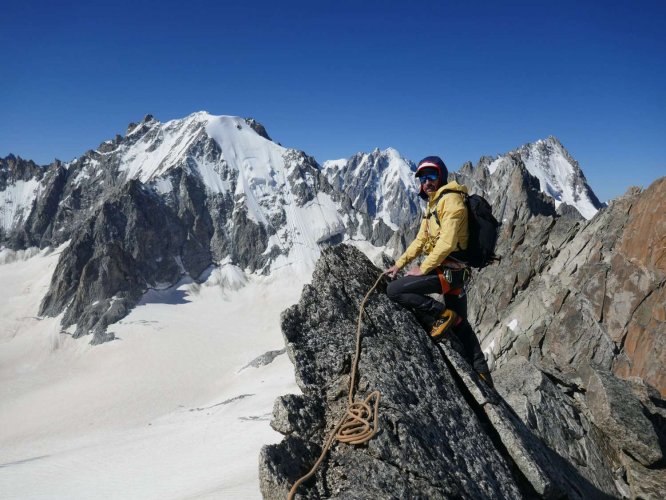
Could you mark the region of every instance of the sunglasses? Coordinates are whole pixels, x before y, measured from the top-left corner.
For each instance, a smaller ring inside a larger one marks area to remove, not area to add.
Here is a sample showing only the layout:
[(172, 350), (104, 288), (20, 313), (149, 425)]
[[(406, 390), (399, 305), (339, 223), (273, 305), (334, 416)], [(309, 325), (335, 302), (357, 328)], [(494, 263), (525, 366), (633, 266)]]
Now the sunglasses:
[(425, 184), (428, 181), (435, 181), (439, 179), (439, 175), (435, 173), (429, 173), (421, 176), (419, 178), (421, 184)]

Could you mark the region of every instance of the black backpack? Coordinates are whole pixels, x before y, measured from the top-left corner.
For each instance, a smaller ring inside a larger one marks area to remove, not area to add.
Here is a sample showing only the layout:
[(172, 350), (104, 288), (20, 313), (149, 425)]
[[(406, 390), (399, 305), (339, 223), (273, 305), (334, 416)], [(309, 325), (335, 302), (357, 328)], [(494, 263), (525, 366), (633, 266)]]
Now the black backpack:
[(465, 203), (468, 210), (468, 226), (469, 236), (468, 247), (466, 251), (466, 261), (468, 265), (479, 269), (485, 267), (493, 262), (501, 259), (494, 252), (498, 234), (499, 223), (492, 214), (492, 208), (485, 198), (477, 194), (470, 195), (454, 190), (444, 190), (435, 203), (435, 211), (433, 214), (438, 225), (440, 225), (436, 207), (443, 196), (449, 193), (453, 193), (462, 194), (465, 199)]

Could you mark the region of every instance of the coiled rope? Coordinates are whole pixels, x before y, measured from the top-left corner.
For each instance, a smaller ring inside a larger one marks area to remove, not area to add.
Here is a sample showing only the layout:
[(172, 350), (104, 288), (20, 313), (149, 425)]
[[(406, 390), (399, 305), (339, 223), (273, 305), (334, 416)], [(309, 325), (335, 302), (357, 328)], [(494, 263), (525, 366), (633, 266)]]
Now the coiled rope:
[(329, 435), (324, 444), (321, 454), (309, 472), (294, 483), (288, 495), (288, 500), (292, 500), (299, 486), (313, 476), (335, 440), (350, 444), (363, 444), (372, 438), (378, 430), (378, 408), (380, 397), (380, 391), (373, 391), (362, 401), (354, 401), (354, 389), (356, 378), (356, 374), (361, 352), (361, 321), (368, 298), (378, 285), (384, 274), (382, 273), (364, 297), (360, 305), (357, 323), (355, 354), (351, 369), (348, 399), (348, 406), (344, 415), (336, 425)]

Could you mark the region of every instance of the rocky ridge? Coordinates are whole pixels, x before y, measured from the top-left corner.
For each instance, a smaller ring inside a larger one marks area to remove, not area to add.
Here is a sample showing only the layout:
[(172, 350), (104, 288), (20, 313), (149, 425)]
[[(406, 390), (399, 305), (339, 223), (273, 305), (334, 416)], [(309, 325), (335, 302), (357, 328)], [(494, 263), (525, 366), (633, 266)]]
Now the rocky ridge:
[[(434, 345), (410, 313), (395, 306), (381, 289), (368, 300), (363, 328), (363, 349), (359, 366), (358, 399), (373, 390), (380, 390), (379, 433), (364, 446), (334, 445), (314, 478), (300, 487), (303, 498), (386, 498), (425, 497), (530, 498), (538, 495), (545, 498), (609, 498), (620, 494), (603, 448), (592, 442), (574, 462), (542, 439), (496, 392), (484, 386), (456, 350), (456, 343)], [(295, 366), (297, 381), (304, 395), (287, 395), (276, 400), (271, 426), (286, 436), (281, 443), (264, 447), (260, 459), (260, 481), (264, 498), (283, 498), (293, 482), (307, 472), (316, 459), (327, 434), (344, 410), (355, 338), (355, 322), (361, 300), (380, 272), (358, 250), (342, 245), (324, 252), (314, 272), (312, 284), (305, 287), (300, 302), (282, 314), (282, 325), (287, 351)], [(560, 401), (544, 392), (542, 397), (559, 409)], [(576, 441), (567, 435), (564, 443)], [(507, 376), (507, 384), (515, 382)]]
[[(490, 180), (483, 161), (475, 168), (468, 164), (455, 176), (487, 197), (503, 221), (497, 252), (503, 260), (475, 274), (469, 291), (470, 319), (476, 324), (491, 366), (499, 379), (498, 389), (537, 434), (572, 463), (580, 463), (580, 457), (603, 457), (618, 487), (618, 496), (656, 498), (666, 487), (664, 464), (664, 380), (666, 324), (664, 319), (664, 296), (663, 243), (666, 233), (663, 220), (666, 178), (657, 181), (645, 191), (631, 190), (588, 221), (557, 209), (549, 199), (540, 198), (534, 189), (536, 179), (529, 174), (520, 156), (514, 154), (498, 166), (500, 183)], [(574, 446), (564, 436), (578, 436)], [(507, 374), (508, 383), (502, 384), (501, 373)], [(522, 380), (514, 380), (517, 373), (524, 373)]]
[(494, 179), (490, 179), (482, 161), (475, 169), (468, 165), (455, 175), (459, 181), (472, 186), (472, 190), (486, 196), (502, 223), (497, 249), (501, 262), (476, 273), (470, 291), (470, 315), (476, 324), (492, 361), (500, 365), (506, 353), (518, 353), (557, 372), (574, 372), (583, 361), (590, 360), (622, 376), (640, 376), (666, 395), (663, 370), (665, 351), (661, 341), (664, 337), (663, 292), (666, 274), (662, 249), (666, 231), (662, 214), (666, 212), (665, 197), (666, 179), (660, 179), (643, 192), (632, 190), (613, 202), (590, 221), (557, 212), (550, 198), (540, 196), (535, 189), (536, 182), (516, 155), (497, 168), (502, 172)]

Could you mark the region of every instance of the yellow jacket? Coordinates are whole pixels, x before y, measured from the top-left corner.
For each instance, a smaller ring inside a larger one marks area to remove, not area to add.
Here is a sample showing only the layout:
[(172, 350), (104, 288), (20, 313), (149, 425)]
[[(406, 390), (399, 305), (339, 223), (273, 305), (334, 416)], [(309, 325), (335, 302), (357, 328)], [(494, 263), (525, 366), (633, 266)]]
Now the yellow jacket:
[[(397, 268), (402, 268), (421, 254), (425, 253), (426, 257), (420, 266), (420, 270), (425, 275), (437, 267), (453, 252), (467, 249), (469, 236), (468, 229), (468, 214), (463, 195), (468, 193), (467, 187), (453, 181), (441, 187), (434, 193), (429, 194), (429, 198), (419, 231), (416, 237), (396, 263)], [(456, 193), (448, 193), (436, 201), (444, 190), (458, 191)], [(439, 218), (439, 226), (432, 212), (436, 211)]]

